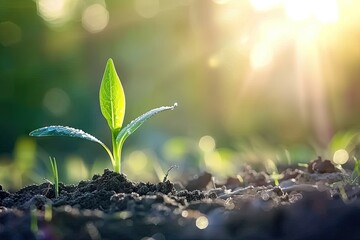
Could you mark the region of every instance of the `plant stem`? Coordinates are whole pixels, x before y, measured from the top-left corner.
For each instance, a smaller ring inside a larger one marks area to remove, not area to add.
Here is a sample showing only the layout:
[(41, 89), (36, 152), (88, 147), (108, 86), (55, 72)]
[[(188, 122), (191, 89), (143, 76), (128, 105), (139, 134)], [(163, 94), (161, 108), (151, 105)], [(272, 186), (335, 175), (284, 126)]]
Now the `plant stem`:
[(113, 155), (113, 163), (114, 171), (120, 173), (121, 173), (121, 154), (122, 146), (117, 144), (116, 141), (116, 139), (118, 132), (114, 131), (113, 133), (112, 131), (112, 137)]
[(113, 166), (115, 166), (115, 163), (114, 158), (111, 152), (108, 147), (104, 144), (102, 143), (103, 144), (100, 143), (106, 151), (108, 154), (111, 160)]

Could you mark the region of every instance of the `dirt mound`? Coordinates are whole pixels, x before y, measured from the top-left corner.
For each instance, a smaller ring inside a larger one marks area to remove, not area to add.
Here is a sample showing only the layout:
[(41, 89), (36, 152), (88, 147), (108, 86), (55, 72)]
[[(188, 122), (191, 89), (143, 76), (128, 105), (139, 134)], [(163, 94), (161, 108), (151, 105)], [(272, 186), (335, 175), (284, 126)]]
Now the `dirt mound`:
[(360, 202), (357, 198), (360, 192), (358, 186), (349, 184), (346, 180), (348, 176), (340, 172), (320, 172), (297, 169), (285, 169), (278, 186), (274, 185), (271, 177), (262, 172), (259, 173), (248, 167), (240, 174), (244, 182), (236, 178), (230, 178), (222, 185), (211, 183), (212, 176), (209, 172), (189, 181), (187, 188), (175, 190), (173, 183), (167, 180), (156, 184), (130, 181), (125, 175), (106, 170), (102, 175), (94, 175), (91, 180), (82, 181), (77, 185), (59, 185), (59, 197), (55, 197), (52, 184), (31, 185), (12, 193), (5, 191), (0, 185), (0, 239), (144, 239), (148, 238), (159, 239), (357, 239), (357, 227), (360, 223)]

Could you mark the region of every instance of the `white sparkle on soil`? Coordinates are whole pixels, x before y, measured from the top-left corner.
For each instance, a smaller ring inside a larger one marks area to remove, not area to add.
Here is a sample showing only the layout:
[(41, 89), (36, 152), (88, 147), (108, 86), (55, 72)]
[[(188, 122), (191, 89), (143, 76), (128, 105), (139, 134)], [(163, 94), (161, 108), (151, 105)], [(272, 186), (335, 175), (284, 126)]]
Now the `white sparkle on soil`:
[(207, 227), (209, 223), (207, 217), (203, 216), (201, 216), (197, 218), (196, 221), (196, 227), (200, 228), (198, 229), (203, 229), (207, 228)]

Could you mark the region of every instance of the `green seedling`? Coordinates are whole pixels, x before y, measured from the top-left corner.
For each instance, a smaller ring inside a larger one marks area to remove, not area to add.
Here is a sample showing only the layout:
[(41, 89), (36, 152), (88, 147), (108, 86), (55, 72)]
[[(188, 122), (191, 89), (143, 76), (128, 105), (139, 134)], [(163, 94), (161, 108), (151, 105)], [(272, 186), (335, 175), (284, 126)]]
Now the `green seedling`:
[(125, 95), (121, 83), (114, 66), (113, 60), (109, 59), (107, 63), (101, 84), (99, 93), (100, 107), (101, 111), (109, 126), (111, 132), (112, 142), (112, 153), (110, 150), (105, 144), (92, 135), (81, 130), (65, 126), (50, 126), (37, 129), (31, 132), (29, 135), (38, 137), (51, 136), (64, 136), (85, 139), (100, 144), (107, 152), (111, 160), (115, 172), (121, 173), (121, 154), (124, 141), (134, 132), (147, 120), (154, 115), (165, 110), (172, 110), (177, 106), (177, 102), (172, 106), (164, 106), (153, 109), (138, 117), (123, 128), (122, 127), (125, 111)]
[(284, 176), (284, 174), (280, 174), (276, 171), (273, 171), (271, 175), (270, 174), (270, 178), (274, 180), (274, 182), (275, 186), (279, 186), (279, 180), (281, 180)]
[(49, 157), (50, 162), (53, 176), (54, 181), (54, 185), (55, 197), (57, 198), (59, 195), (59, 185), (58, 172), (56, 160), (57, 159)]

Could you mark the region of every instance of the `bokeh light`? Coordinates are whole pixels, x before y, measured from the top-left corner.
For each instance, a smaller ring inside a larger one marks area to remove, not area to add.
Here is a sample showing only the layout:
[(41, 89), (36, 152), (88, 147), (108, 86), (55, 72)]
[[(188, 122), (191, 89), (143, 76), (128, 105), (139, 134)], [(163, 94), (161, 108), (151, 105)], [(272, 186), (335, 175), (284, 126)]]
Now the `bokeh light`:
[(271, 63), (273, 55), (272, 50), (269, 46), (268, 44), (261, 44), (261, 43), (254, 46), (251, 51), (250, 58), (250, 63), (253, 70), (258, 70), (269, 65)]
[(260, 11), (268, 11), (272, 9), (280, 4), (282, 0), (250, 0), (251, 5), (253, 6), (255, 10)]
[(5, 22), (0, 22), (0, 43), (5, 47), (7, 47), (17, 43), (21, 41), (22, 35), (22, 31), (20, 27), (16, 24), (13, 22), (7, 21), (3, 21)]
[(47, 110), (56, 116), (62, 116), (68, 112), (70, 105), (70, 99), (67, 93), (61, 89), (57, 88), (52, 88), (47, 91), (45, 95), (43, 100), (43, 104)]
[(66, 6), (67, 0), (37, 0), (36, 4), (37, 2), (38, 13), (44, 20), (48, 22), (55, 23), (61, 22), (67, 13), (67, 9)]
[(97, 3), (89, 6), (85, 9), (82, 15), (82, 23), (84, 28), (91, 33), (97, 33), (101, 31), (108, 25), (109, 19), (109, 14), (106, 8), (101, 4)]
[(129, 154), (128, 159), (126, 162), (126, 166), (128, 167), (131, 172), (135, 173), (139, 173), (146, 169), (148, 164), (148, 159), (146, 154), (142, 151), (134, 151)]
[(213, 56), (208, 59), (208, 64), (210, 68), (217, 68), (219, 66), (220, 62), (219, 57), (215, 56)]
[(196, 221), (196, 227), (200, 229), (204, 229), (208, 227), (209, 223), (208, 218), (205, 216), (201, 216), (197, 218)]
[(151, 18), (155, 16), (156, 16), (160, 9), (160, 4), (159, 0), (135, 0), (135, 9), (136, 11), (141, 17), (146, 18)]
[(186, 218), (187, 217), (189, 216), (189, 212), (185, 210), (184, 209), (181, 213), (182, 217)]
[(333, 162), (340, 165), (344, 164), (348, 161), (349, 157), (349, 156), (348, 152), (344, 149), (341, 149), (337, 150), (334, 154), (333, 158)]
[(220, 4), (225, 4), (229, 2), (231, 0), (213, 0), (214, 3), (218, 4), (222, 5)]
[(214, 150), (215, 148), (215, 142), (214, 138), (208, 135), (201, 137), (199, 141), (199, 147), (202, 151), (206, 152), (210, 152)]
[(78, 182), (82, 180), (87, 179), (89, 176), (89, 172), (82, 158), (78, 156), (72, 155), (65, 158), (67, 159), (62, 160), (56, 159), (58, 163), (62, 161), (65, 161), (66, 165), (65, 171), (68, 181), (73, 182)]

